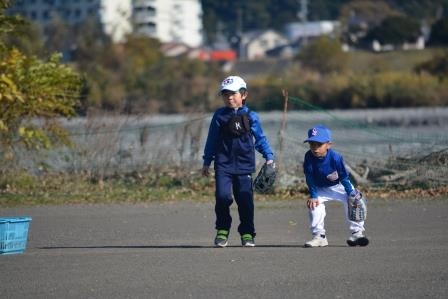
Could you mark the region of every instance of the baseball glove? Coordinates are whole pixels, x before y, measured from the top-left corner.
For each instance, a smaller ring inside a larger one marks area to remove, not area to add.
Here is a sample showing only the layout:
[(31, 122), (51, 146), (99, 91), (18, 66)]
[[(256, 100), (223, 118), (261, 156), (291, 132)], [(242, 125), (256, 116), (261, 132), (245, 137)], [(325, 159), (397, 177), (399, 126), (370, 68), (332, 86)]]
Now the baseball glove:
[(254, 181), (254, 189), (259, 193), (266, 193), (270, 191), (272, 189), (276, 179), (277, 173), (275, 163), (267, 164), (265, 163), (260, 170), (257, 176)]
[(367, 214), (367, 201), (359, 190), (356, 189), (349, 195), (348, 200), (348, 216), (351, 221), (355, 221), (358, 222), (366, 220)]

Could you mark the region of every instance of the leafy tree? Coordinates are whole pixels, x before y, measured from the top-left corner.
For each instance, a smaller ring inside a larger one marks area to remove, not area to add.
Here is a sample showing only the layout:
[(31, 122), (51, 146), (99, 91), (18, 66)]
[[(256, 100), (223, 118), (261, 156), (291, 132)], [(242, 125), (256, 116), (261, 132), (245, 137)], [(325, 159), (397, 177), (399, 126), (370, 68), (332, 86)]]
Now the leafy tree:
[(351, 1), (341, 6), (339, 20), (341, 21), (343, 28), (343, 38), (349, 43), (357, 44), (366, 35), (368, 31), (377, 26), (387, 17), (400, 15), (398, 14), (400, 13), (395, 10), (385, 1), (375, 1), (362, 0), (358, 1)]
[(397, 45), (401, 44), (405, 42), (412, 42), (416, 41), (421, 34), (420, 28), (420, 24), (415, 20), (408, 17), (395, 16), (384, 19), (380, 25), (370, 30), (365, 39), (365, 40), (369, 41), (376, 40), (383, 44), (390, 44)]
[(85, 82), (85, 87), (81, 101), (81, 110), (84, 114), (91, 108), (110, 110), (119, 110), (122, 105), (122, 101), (124, 97), (124, 82), (122, 81), (120, 63), (116, 47), (108, 36), (103, 32), (102, 27), (93, 17), (88, 19), (71, 27), (65, 24), (61, 28), (50, 31), (57, 36), (64, 31), (69, 32), (70, 37), (65, 43), (60, 45), (60, 50), (65, 50), (73, 64), (83, 75)]
[(73, 43), (73, 35), (69, 27), (64, 20), (60, 18), (56, 15), (55, 17), (51, 19), (49, 24), (46, 25), (44, 31), (45, 39), (44, 46), (48, 53), (59, 52), (66, 56), (64, 60), (69, 60), (70, 47)]
[(433, 0), (429, 1), (415, 0), (394, 0), (390, 2), (397, 7), (407, 15), (414, 18), (419, 19), (428, 19), (430, 20), (436, 17), (442, 13), (446, 16), (448, 13), (448, 0)]
[(440, 19), (433, 24), (429, 41), (431, 45), (448, 45), (448, 17), (446, 17)]
[(321, 37), (316, 39), (309, 44), (298, 54), (297, 59), (301, 61), (304, 66), (314, 69), (322, 73), (335, 72), (344, 72), (348, 66), (348, 57), (347, 53), (343, 52), (341, 43), (337, 40), (326, 37)]
[(3, 42), (0, 45), (0, 46), (4, 48), (5, 44), (4, 40), (12, 33), (10, 32), (19, 32), (18, 28), (25, 25), (25, 20), (19, 17), (13, 17), (5, 15), (5, 10), (9, 8), (11, 5), (12, 1), (6, 0), (1, 0), (0, 3), (0, 37)]
[[(62, 137), (62, 141), (66, 141), (62, 128), (57, 125), (56, 117), (69, 117), (75, 115), (75, 105), (78, 99), (78, 93), (80, 89), (80, 80), (78, 75), (69, 67), (60, 64), (60, 55), (54, 54), (47, 62), (43, 62), (34, 57), (27, 57), (15, 49), (1, 53), (0, 78), (0, 132), (3, 145), (12, 146), (16, 141), (21, 142), (30, 147), (38, 147), (50, 148), (53, 142)], [(43, 122), (35, 122), (35, 118), (41, 118)]]
[[(344, 5), (353, 2), (350, 0), (313, 0), (308, 2), (309, 6), (308, 7), (308, 20), (334, 20), (339, 18), (340, 12), (340, 8)], [(299, 2), (301, 1), (296, 1)]]
[(5, 44), (11, 47), (17, 48), (26, 55), (35, 55), (39, 57), (43, 57), (48, 49), (44, 46), (43, 42), (42, 33), (39, 27), (31, 23), (26, 22), (17, 27), (15, 34), (9, 34), (4, 37)]
[(94, 18), (87, 18), (84, 22), (78, 23), (75, 27), (68, 29), (72, 32), (72, 36), (70, 40), (73, 48), (71, 49), (73, 58), (80, 66), (82, 70), (87, 70), (92, 66), (92, 62), (101, 63), (108, 61), (113, 64), (110, 60), (114, 61), (115, 53), (111, 38), (102, 30), (102, 26), (98, 20)]
[[(218, 28), (229, 40), (233, 37), (238, 34), (238, 31), (246, 32), (251, 30), (273, 28), (279, 30), (288, 22), (298, 21), (297, 17), (297, 13), (300, 7), (297, 0), (269, 0), (247, 1), (240, 1), (224, 0), (220, 1), (210, 0), (201, 0), (204, 13), (203, 22), (206, 38), (211, 44), (216, 40)], [(218, 24), (222, 24), (224, 28), (220, 29)]]
[(77, 102), (81, 85), (80, 77), (70, 68), (60, 63), (60, 55), (56, 54), (52, 55), (46, 63), (33, 56), (26, 56), (17, 49), (9, 47), (5, 42), (9, 33), (14, 35), (17, 28), (25, 23), (16, 17), (6, 16), (3, 11), (9, 7), (9, 1), (2, 1), (0, 8), (0, 32), (2, 33), (0, 43), (0, 159), (12, 159), (15, 146), (24, 145), (30, 149), (50, 148), (53, 144), (69, 142), (66, 132), (58, 122), (56, 117), (69, 117), (75, 115), (75, 106)]

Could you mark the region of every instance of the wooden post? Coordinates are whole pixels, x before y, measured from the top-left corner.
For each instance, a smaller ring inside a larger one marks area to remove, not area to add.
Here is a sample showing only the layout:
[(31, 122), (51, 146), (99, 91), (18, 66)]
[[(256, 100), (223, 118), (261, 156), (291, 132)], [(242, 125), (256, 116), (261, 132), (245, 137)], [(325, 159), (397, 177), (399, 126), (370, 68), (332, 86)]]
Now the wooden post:
[(284, 104), (281, 125), (279, 135), (279, 151), (278, 155), (277, 164), (278, 169), (282, 169), (281, 168), (283, 164), (284, 143), (284, 137), (286, 125), (287, 112), (288, 100), (288, 91), (284, 89), (283, 88), (282, 93), (282, 94), (284, 98)]

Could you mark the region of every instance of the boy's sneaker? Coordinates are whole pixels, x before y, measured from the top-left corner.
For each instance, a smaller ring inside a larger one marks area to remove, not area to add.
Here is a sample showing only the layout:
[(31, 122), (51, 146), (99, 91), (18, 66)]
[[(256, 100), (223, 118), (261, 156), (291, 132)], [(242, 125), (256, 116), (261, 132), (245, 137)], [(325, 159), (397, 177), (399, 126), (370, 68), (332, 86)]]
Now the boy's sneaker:
[(243, 234), (241, 237), (242, 246), (247, 247), (254, 247), (255, 245), (254, 239), (252, 235), (250, 234)]
[(363, 247), (368, 245), (369, 243), (369, 242), (368, 238), (364, 236), (362, 232), (354, 232), (356, 233), (352, 233), (352, 234), (347, 241), (347, 244), (350, 246), (361, 246)]
[(214, 241), (215, 246), (220, 247), (226, 247), (228, 244), (228, 240), (229, 232), (228, 230), (224, 230), (220, 229), (222, 230), (218, 230)]
[(328, 246), (328, 241), (325, 235), (314, 235), (312, 240), (309, 241), (304, 244), (304, 247), (308, 247), (306, 248), (313, 247), (324, 247)]

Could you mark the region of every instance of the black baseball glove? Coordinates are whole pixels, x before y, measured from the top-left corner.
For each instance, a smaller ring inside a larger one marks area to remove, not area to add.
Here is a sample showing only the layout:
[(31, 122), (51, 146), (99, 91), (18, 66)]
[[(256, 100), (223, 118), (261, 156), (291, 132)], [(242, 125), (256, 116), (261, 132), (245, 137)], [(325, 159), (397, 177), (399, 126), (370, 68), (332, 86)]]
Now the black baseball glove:
[(267, 163), (265, 163), (260, 170), (257, 176), (254, 181), (254, 189), (259, 193), (266, 193), (273, 189), (273, 186), (275, 182), (277, 174), (277, 170), (275, 164), (276, 163), (265, 164)]

